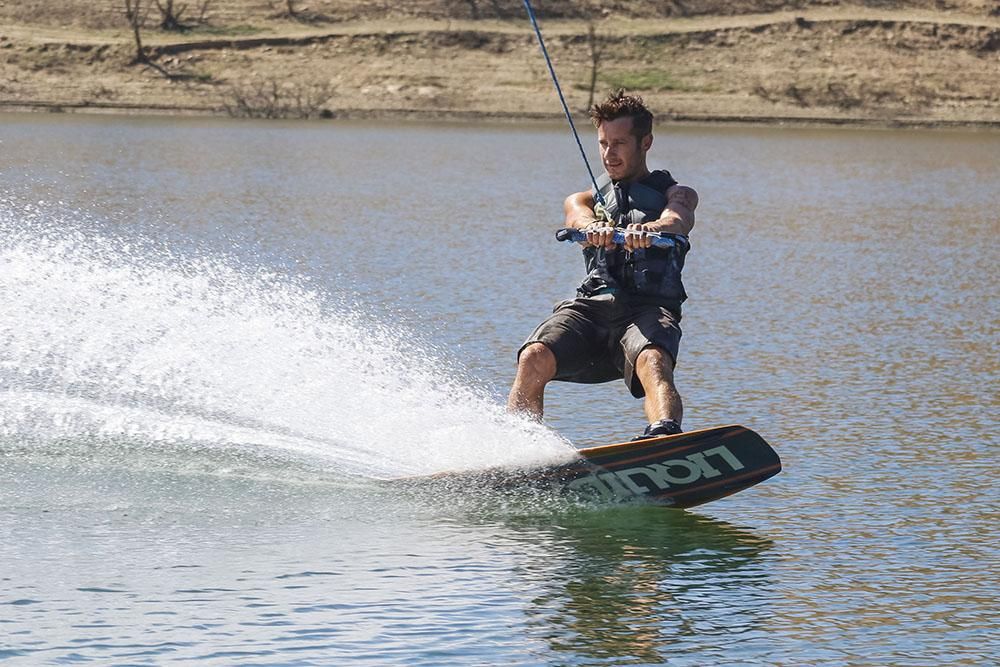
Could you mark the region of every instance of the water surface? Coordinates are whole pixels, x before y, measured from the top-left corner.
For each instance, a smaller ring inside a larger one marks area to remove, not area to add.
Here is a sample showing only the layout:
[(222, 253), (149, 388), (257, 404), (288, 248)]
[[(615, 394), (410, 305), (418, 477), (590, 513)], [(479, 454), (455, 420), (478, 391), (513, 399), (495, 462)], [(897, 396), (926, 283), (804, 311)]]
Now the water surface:
[(16, 663), (206, 661), (228, 664), (538, 664), (985, 665), (1000, 660), (995, 624), (997, 359), (1000, 192), (996, 186), (1000, 136), (988, 133), (661, 127), (650, 157), (702, 195), (685, 278), (689, 293), (678, 372), (688, 429), (738, 422), (760, 431), (779, 450), (786, 471), (764, 485), (693, 511), (581, 506), (560, 498), (400, 492), (377, 479), (458, 467), (559, 458), (572, 447), (623, 439), (642, 429), (641, 407), (620, 383), (585, 387), (554, 385), (547, 396), (547, 430), (507, 417), (501, 410), (518, 345), (555, 302), (570, 295), (582, 276), (579, 249), (553, 241), (564, 194), (587, 186), (571, 137), (560, 127), (303, 124), (6, 115), (0, 119), (0, 555), (0, 656)]

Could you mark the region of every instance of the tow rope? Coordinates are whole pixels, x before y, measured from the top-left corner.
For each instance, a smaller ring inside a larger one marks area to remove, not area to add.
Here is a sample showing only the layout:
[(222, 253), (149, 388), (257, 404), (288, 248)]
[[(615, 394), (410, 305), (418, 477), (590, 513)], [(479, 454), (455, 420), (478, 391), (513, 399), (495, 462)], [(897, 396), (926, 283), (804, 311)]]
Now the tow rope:
[(593, 185), (596, 200), (603, 210), (606, 206), (606, 202), (600, 191), (576, 128), (555, 72), (532, 7), (530, 0), (523, 0), (530, 20), (533, 26), (541, 50), (560, 101)]

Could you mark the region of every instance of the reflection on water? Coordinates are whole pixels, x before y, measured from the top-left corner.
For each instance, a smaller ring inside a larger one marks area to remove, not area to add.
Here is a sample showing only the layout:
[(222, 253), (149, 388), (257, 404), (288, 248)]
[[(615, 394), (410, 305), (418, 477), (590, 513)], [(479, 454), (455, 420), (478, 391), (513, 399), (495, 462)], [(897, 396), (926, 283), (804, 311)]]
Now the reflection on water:
[(517, 572), (521, 579), (537, 579), (541, 592), (533, 597), (527, 612), (534, 630), (549, 639), (552, 650), (585, 659), (666, 664), (674, 654), (687, 651), (686, 638), (712, 627), (713, 632), (737, 636), (767, 628), (767, 610), (760, 607), (769, 588), (767, 568), (762, 565), (772, 543), (749, 530), (690, 513), (651, 508), (628, 508), (585, 512), (559, 517), (554, 524), (534, 525), (531, 519), (508, 522), (518, 530), (528, 526), (546, 531), (559, 549), (543, 569), (528, 563)]
[[(976, 665), (1000, 663), (995, 633), (996, 485), (1000, 224), (996, 169), (1000, 135), (986, 133), (660, 128), (651, 161), (698, 189), (702, 203), (685, 274), (689, 293), (678, 372), (689, 428), (744, 422), (776, 445), (786, 469), (768, 483), (692, 512), (572, 506), (548, 497), (407, 496), (344, 472), (417, 470), (566, 450), (553, 434), (515, 428), (495, 415), (514, 371), (515, 348), (555, 302), (571, 294), (583, 271), (578, 248), (553, 242), (564, 194), (587, 186), (571, 144), (561, 127), (256, 123), (192, 120), (4, 116), (0, 121), (0, 289), (0, 563), (1, 654), (31, 661), (185, 661), (367, 664)], [(581, 446), (619, 440), (642, 428), (641, 406), (620, 385), (554, 387), (547, 397), (547, 425)], [(110, 248), (111, 262), (94, 261), (93, 247)]]

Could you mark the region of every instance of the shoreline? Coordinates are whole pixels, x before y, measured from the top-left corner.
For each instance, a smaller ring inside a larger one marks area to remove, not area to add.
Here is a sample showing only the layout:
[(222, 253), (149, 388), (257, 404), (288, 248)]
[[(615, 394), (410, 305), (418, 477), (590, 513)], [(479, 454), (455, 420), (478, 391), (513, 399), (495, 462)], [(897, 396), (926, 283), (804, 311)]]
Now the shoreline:
[[(657, 122), (686, 126), (759, 127), (890, 129), (964, 130), (975, 131), (1000, 131), (1000, 120), (987, 120), (900, 118), (885, 118), (805, 116), (699, 115), (665, 113), (656, 115)], [(312, 122), (349, 121), (444, 123), (478, 123), (483, 122), (503, 124), (534, 123), (544, 124), (565, 123), (564, 113), (528, 112), (517, 113), (497, 111), (409, 109), (383, 109), (347, 108), (338, 110), (327, 117), (304, 119), (286, 118), (281, 120), (296, 120)], [(90, 102), (70, 103), (37, 101), (33, 102), (10, 102), (0, 99), (0, 114), (62, 114), (106, 116), (224, 118), (234, 120), (243, 120), (211, 107), (189, 107), (174, 105), (109, 104)], [(589, 122), (584, 114), (574, 114), (574, 122), (578, 124)]]

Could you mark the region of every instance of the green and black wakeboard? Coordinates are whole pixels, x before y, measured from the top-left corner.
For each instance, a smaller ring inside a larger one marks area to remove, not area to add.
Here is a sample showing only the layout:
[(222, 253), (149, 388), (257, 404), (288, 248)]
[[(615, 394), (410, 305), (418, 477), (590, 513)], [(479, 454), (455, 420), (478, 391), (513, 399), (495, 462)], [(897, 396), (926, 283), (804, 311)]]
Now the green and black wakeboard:
[(443, 473), (395, 480), (416, 483), (441, 483), (470, 490), (493, 490), (514, 491), (527, 488), (548, 489), (601, 502), (643, 502), (678, 508), (688, 508), (725, 497), (757, 484), (777, 474), (781, 469), (780, 457), (760, 435), (738, 424), (673, 435), (580, 449), (574, 459), (568, 462), (531, 468), (501, 468)]

